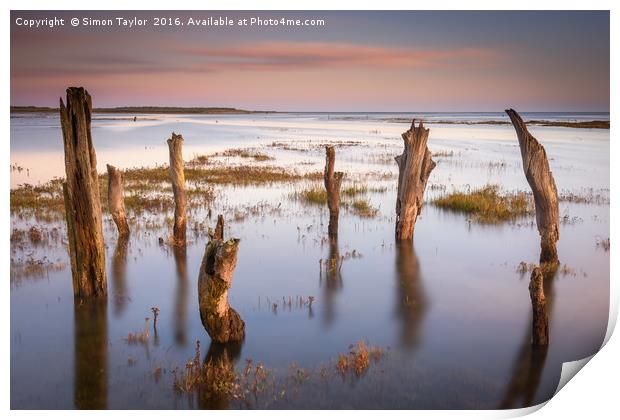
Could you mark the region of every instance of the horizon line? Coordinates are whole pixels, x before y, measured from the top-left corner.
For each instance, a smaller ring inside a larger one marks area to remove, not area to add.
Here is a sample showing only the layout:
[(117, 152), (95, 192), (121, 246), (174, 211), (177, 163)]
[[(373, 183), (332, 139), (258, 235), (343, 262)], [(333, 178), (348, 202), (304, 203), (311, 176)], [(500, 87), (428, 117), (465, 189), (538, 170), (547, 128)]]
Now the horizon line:
[[(156, 105), (140, 105), (136, 106), (130, 105), (119, 105), (121, 106), (93, 107), (93, 111), (100, 110), (145, 109), (164, 109), (197, 110), (201, 109), (208, 110), (231, 110), (230, 114), (235, 113), (234, 111), (241, 113), (312, 113), (317, 114), (340, 113), (384, 113), (388, 114), (429, 113), (476, 113), (491, 112), (504, 113), (507, 108), (500, 110), (480, 110), (470, 111), (454, 110), (408, 111), (400, 110), (378, 111), (364, 110), (366, 111), (316, 111), (282, 110), (267, 110), (238, 108), (230, 106), (190, 106)], [(581, 110), (577, 111), (571, 110), (551, 110), (537, 111), (521, 110), (520, 113), (591, 113), (610, 114), (609, 110), (605, 111), (599, 110)], [(58, 111), (60, 107), (29, 105), (9, 105), (12, 113), (14, 108), (26, 108), (36, 110), (41, 110)]]

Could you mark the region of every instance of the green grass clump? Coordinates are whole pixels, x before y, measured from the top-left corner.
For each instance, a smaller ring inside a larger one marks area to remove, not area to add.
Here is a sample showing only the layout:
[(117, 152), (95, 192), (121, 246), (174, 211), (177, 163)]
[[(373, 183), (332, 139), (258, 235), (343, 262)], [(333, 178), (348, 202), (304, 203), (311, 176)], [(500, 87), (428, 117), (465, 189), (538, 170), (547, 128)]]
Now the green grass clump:
[(352, 204), (352, 208), (354, 213), (359, 216), (365, 218), (370, 218), (375, 217), (378, 213), (378, 209), (374, 208), (370, 204), (367, 200), (354, 200)]
[(274, 158), (263, 153), (253, 151), (249, 149), (228, 149), (223, 152), (214, 154), (214, 156), (238, 157), (245, 158), (251, 158), (257, 161), (261, 161), (274, 160)]
[(318, 187), (314, 187), (316, 188), (311, 188), (304, 190), (300, 193), (300, 197), (306, 202), (312, 204), (323, 205), (327, 203), (327, 192), (324, 188)]
[(342, 190), (342, 193), (344, 196), (353, 197), (357, 195), (364, 194), (368, 192), (368, 187), (365, 185), (356, 184), (351, 186), (350, 186)]
[(500, 190), (498, 185), (487, 185), (487, 186), (467, 192), (455, 192), (435, 200), (434, 204), (442, 208), (448, 209), (473, 215), (478, 222), (485, 223), (497, 223), (514, 219), (518, 217), (527, 215), (531, 212), (526, 194), (522, 192), (515, 194), (500, 194)]

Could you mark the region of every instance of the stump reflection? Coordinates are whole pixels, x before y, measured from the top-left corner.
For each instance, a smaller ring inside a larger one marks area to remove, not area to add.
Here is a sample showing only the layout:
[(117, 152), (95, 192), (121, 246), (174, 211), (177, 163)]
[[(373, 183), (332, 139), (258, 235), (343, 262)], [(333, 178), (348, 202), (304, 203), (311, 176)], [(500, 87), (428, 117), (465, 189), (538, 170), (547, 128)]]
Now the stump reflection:
[(427, 307), (427, 301), (422, 282), (420, 271), (419, 262), (412, 241), (405, 240), (396, 242), (396, 285), (397, 289), (396, 296), (396, 313), (401, 323), (400, 343), (403, 347), (411, 349), (419, 343), (419, 332)]
[(74, 402), (76, 409), (106, 409), (108, 390), (107, 367), (108, 351), (107, 298), (81, 300), (75, 299), (74, 306)]

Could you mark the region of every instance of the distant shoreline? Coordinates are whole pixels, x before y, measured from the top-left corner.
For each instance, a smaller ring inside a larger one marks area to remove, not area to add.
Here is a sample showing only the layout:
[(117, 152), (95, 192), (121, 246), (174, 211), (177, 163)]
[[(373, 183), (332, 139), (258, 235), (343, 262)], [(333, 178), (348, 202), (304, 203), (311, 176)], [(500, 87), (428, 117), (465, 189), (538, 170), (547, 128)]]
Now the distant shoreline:
[[(161, 114), (214, 115), (238, 115), (261, 114), (315, 114), (311, 112), (256, 111), (224, 107), (169, 107), (141, 106), (134, 107), (93, 108), (93, 113), (98, 114), (150, 114), (154, 115)], [(610, 129), (610, 120), (572, 121), (529, 120), (525, 124), (540, 126), (555, 127), (601, 129)], [(464, 120), (427, 120), (426, 124), (465, 125), (509, 125), (511, 121), (505, 120), (470, 121)], [(10, 106), (10, 113), (57, 113), (60, 109), (49, 107), (21, 106)], [(381, 120), (390, 123), (409, 123), (411, 118), (387, 118)], [(356, 117), (341, 117), (335, 116), (333, 119), (340, 120), (356, 120)], [(324, 112), (320, 114), (331, 114)], [(336, 115), (340, 113), (332, 113)]]
[[(606, 120), (578, 121), (560, 121), (538, 120), (529, 120), (524, 122), (529, 125), (533, 125), (551, 127), (582, 128), (605, 129), (610, 129), (610, 121)], [(470, 125), (511, 125), (510, 121), (493, 120), (485, 121), (454, 121), (449, 120), (445, 121), (428, 121), (428, 124), (450, 124), (457, 125), (455, 124)], [(402, 123), (409, 122), (409, 119), (394, 118), (394, 119), (385, 120), (393, 123)]]
[[(125, 114), (129, 113), (144, 114), (262, 114), (275, 113), (275, 111), (255, 111), (225, 107), (166, 107), (144, 106), (136, 107), (123, 107), (101, 108), (94, 108), (93, 113), (114, 114)], [(59, 112), (59, 108), (28, 106), (10, 106), (10, 113), (52, 113)]]

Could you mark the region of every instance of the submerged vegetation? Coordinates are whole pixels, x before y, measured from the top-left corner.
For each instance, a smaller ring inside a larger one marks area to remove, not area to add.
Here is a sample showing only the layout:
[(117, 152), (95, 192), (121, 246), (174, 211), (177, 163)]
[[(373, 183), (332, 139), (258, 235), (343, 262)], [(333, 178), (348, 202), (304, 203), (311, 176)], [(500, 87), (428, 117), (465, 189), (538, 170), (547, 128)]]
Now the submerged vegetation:
[[(193, 165), (185, 169), (189, 207), (203, 205), (214, 198), (213, 185), (253, 186), (277, 183), (321, 179), (322, 173), (314, 172), (301, 174), (281, 167), (267, 166), (214, 166), (202, 167)], [(122, 171), (126, 190), (125, 203), (127, 210), (138, 214), (147, 211), (156, 212), (171, 209), (173, 205), (171, 189), (169, 185), (168, 166), (162, 166), (133, 168)], [(24, 184), (10, 191), (10, 206), (11, 214), (22, 218), (32, 217), (40, 221), (52, 221), (62, 219), (64, 212), (64, 204), (62, 192), (63, 178), (55, 178), (48, 182), (37, 186)], [(100, 193), (103, 211), (107, 211), (107, 174), (100, 174)], [(203, 159), (199, 156), (198, 161)]]
[(601, 238), (596, 238), (596, 247), (599, 248), (603, 249), (605, 252), (609, 252), (610, 248), (610, 239), (609, 237), (605, 239)]
[(455, 192), (439, 198), (432, 202), (438, 207), (472, 215), (476, 221), (483, 223), (496, 223), (516, 219), (514, 218), (525, 216), (532, 212), (532, 207), (526, 194), (522, 192), (513, 194), (501, 194), (500, 189), (498, 185), (488, 185), (481, 188), (472, 190), (468, 192)]
[(306, 189), (300, 192), (299, 196), (304, 202), (312, 204), (323, 205), (327, 203), (327, 192), (325, 188), (319, 187), (312, 188)]
[(374, 346), (368, 347), (366, 345), (363, 341), (359, 341), (356, 345), (351, 345), (349, 348), (349, 352), (347, 355), (341, 354), (338, 357), (336, 367), (339, 373), (344, 376), (350, 371), (352, 371), (358, 376), (360, 376), (369, 368), (371, 361), (376, 361), (380, 360), (384, 353), (383, 349)]
[(378, 209), (371, 206), (368, 200), (362, 199), (357, 199), (352, 202), (351, 206), (353, 213), (360, 217), (365, 218), (370, 218), (375, 217), (378, 213)]
[[(343, 189), (341, 192), (344, 198), (353, 198), (351, 201), (343, 200), (340, 201), (340, 206), (349, 209), (353, 214), (363, 218), (372, 218), (378, 215), (379, 210), (373, 207), (367, 199), (363, 198), (354, 198), (355, 197), (370, 192), (385, 192), (387, 188), (379, 188), (371, 189), (365, 185), (361, 184), (355, 184)], [(320, 186), (316, 186), (295, 192), (291, 196), (293, 199), (300, 200), (304, 203), (312, 205), (326, 205), (328, 200), (328, 194), (324, 187)]]
[(257, 161), (261, 161), (274, 160), (274, 158), (270, 156), (263, 153), (254, 151), (250, 149), (229, 149), (221, 153), (217, 153), (211, 156), (239, 157), (244, 158), (251, 158)]
[(350, 346), (348, 354), (338, 356), (336, 360), (317, 369), (302, 368), (295, 363), (290, 364), (288, 370), (283, 371), (267, 367), (262, 363), (247, 359), (241, 369), (237, 369), (234, 362), (226, 351), (215, 356), (207, 355), (206, 360), (202, 362), (200, 342), (196, 341), (195, 356), (185, 364), (185, 369), (176, 368), (172, 370), (174, 387), (177, 392), (185, 394), (195, 394), (202, 403), (209, 405), (225, 402), (236, 402), (246, 407), (263, 402), (267, 405), (284, 399), (306, 383), (315, 384), (317, 380), (323, 383), (335, 374), (343, 377), (360, 378), (372, 365), (378, 363), (386, 353), (385, 349), (373, 346), (368, 346), (362, 341)]

